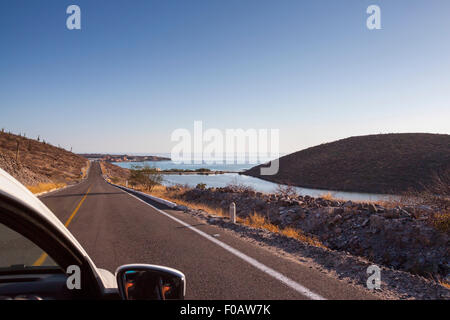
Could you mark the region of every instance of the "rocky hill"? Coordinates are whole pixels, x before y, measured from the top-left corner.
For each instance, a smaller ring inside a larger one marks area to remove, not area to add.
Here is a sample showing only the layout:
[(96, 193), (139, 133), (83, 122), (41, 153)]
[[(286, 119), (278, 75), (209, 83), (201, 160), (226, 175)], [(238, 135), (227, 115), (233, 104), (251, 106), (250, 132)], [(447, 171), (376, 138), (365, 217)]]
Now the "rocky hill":
[(89, 164), (88, 160), (64, 149), (56, 147), (44, 142), (26, 138), (22, 136), (4, 132), (0, 132), (0, 167), (13, 176), (22, 183), (27, 186), (35, 186), (40, 184), (55, 183), (62, 183), (66, 184), (73, 183), (80, 180), (86, 173)]
[(260, 166), (254, 167), (243, 173), (248, 175), (279, 183), (311, 188), (347, 191), (378, 193), (400, 193), (412, 190), (417, 191), (427, 190), (437, 192), (437, 186), (450, 186), (450, 135), (438, 134), (410, 133), (406, 134), (384, 134), (353, 137), (313, 147), (293, 153), (280, 158), (279, 174), (271, 176), (260, 176)]

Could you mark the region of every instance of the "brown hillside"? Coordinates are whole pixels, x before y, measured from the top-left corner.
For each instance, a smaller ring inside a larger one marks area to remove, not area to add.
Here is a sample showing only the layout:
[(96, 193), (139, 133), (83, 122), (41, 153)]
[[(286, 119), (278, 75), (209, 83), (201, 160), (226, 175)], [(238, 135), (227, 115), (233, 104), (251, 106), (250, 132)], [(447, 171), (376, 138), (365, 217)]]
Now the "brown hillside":
[(378, 193), (399, 193), (412, 190), (419, 191), (426, 189), (433, 189), (438, 176), (444, 185), (450, 185), (450, 135), (434, 134), (411, 133), (409, 134), (384, 134), (353, 137), (309, 148), (280, 158), (280, 166), (278, 174), (273, 176), (260, 176), (260, 166), (254, 167), (243, 173), (274, 182), (312, 188), (335, 190)]
[[(49, 144), (26, 138), (16, 135), (3, 132), (0, 132), (0, 167), (9, 173), (25, 185), (30, 186), (34, 186), (43, 183), (72, 183), (80, 180), (85, 173), (88, 166), (88, 161), (84, 158), (61, 148), (55, 147)], [(19, 142), (19, 151), (17, 155), (17, 148)]]

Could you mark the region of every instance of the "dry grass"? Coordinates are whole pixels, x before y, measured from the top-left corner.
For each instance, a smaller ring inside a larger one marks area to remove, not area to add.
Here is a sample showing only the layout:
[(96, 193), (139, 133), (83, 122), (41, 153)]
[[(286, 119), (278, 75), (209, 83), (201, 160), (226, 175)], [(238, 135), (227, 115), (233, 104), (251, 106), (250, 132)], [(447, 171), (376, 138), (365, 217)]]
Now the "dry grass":
[[(254, 228), (267, 230), (271, 232), (281, 234), (290, 238), (296, 239), (307, 244), (319, 247), (326, 248), (318, 239), (306, 235), (300, 230), (289, 227), (282, 229), (268, 221), (264, 216), (256, 213), (254, 213), (246, 218), (237, 217), (237, 222)], [(151, 192), (147, 192), (141, 188), (133, 188), (143, 192), (149, 193), (154, 196), (197, 210), (201, 210), (218, 216), (227, 217), (229, 216), (227, 211), (222, 208), (215, 207), (202, 203), (185, 201), (182, 196), (189, 188), (179, 187), (177, 189), (167, 188), (162, 185), (157, 185)]]
[(117, 166), (108, 162), (100, 161), (99, 163), (101, 168), (102, 174), (108, 177), (108, 180), (111, 181), (116, 184), (124, 185), (127, 180), (128, 180), (130, 172), (130, 170)]
[(260, 229), (264, 229), (275, 233), (280, 233), (280, 231), (279, 227), (269, 222), (266, 218), (261, 215), (254, 213), (248, 217), (244, 219), (238, 219), (245, 225), (256, 228)]
[[(169, 189), (166, 187), (162, 185), (157, 185), (149, 193), (157, 197), (165, 198), (169, 198), (171, 199), (166, 199), (171, 201), (177, 199), (186, 191), (183, 189), (175, 190)], [(134, 189), (138, 189), (143, 192), (143, 188), (135, 187), (134, 188)]]
[(333, 201), (334, 200), (338, 200), (340, 199), (336, 199), (332, 193), (330, 192), (322, 194), (319, 197), (325, 200)]
[(67, 185), (64, 183), (40, 183), (40, 184), (33, 186), (27, 186), (28, 189), (34, 194), (38, 194), (44, 192), (50, 191), (55, 189), (59, 189), (64, 187)]
[(283, 229), (281, 229), (277, 226), (271, 223), (263, 216), (254, 212), (252, 215), (244, 219), (239, 219), (243, 224), (254, 228), (263, 229), (267, 230), (271, 232), (281, 234), (287, 237), (295, 239), (313, 246), (319, 247), (326, 248), (318, 239), (305, 235), (302, 231), (291, 227), (287, 227)]
[(318, 247), (326, 248), (326, 246), (321, 243), (316, 237), (307, 236), (300, 230), (289, 227), (285, 228), (285, 229), (281, 230), (281, 234), (282, 234), (288, 237), (296, 239), (302, 242), (307, 243), (310, 245)]
[(89, 171), (90, 165), (90, 161), (87, 161), (87, 163), (85, 167), (83, 167), (81, 171), (82, 171), (82, 177), (81, 177), (82, 179), (86, 178), (87, 175)]
[(446, 233), (450, 233), (450, 210), (446, 212), (440, 213), (433, 215), (432, 219), (432, 223), (433, 225), (436, 229)]
[(160, 198), (173, 202), (175, 202), (179, 205), (187, 206), (193, 209), (197, 210), (201, 210), (215, 215), (227, 217), (227, 213), (221, 208), (214, 207), (203, 203), (194, 202), (190, 202), (186, 201), (181, 198), (186, 189), (182, 188), (175, 190), (167, 189), (164, 185), (159, 185), (154, 187), (154, 188), (151, 192), (147, 192), (142, 188), (134, 188), (144, 192), (149, 193), (154, 196)]
[(450, 283), (449, 283), (444, 280), (438, 280), (438, 283), (442, 286), (448, 289), (450, 289)]

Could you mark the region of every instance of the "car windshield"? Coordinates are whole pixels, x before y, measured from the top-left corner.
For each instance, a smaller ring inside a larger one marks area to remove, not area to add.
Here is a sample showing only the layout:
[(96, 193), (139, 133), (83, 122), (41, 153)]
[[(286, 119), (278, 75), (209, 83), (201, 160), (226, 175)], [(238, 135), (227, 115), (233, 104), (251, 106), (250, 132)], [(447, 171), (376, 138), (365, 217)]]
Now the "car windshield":
[(21, 269), (37, 267), (56, 267), (58, 266), (55, 261), (44, 252), (41, 248), (19, 233), (0, 223), (0, 270), (4, 271), (5, 270)]

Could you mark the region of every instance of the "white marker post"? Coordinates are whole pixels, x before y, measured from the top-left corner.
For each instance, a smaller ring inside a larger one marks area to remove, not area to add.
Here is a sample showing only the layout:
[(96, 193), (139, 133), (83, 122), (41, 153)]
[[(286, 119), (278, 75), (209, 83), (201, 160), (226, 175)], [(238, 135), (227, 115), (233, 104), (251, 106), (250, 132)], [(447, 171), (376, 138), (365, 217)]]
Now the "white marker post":
[(236, 206), (234, 202), (233, 201), (230, 205), (229, 212), (231, 221), (234, 223), (236, 223)]

